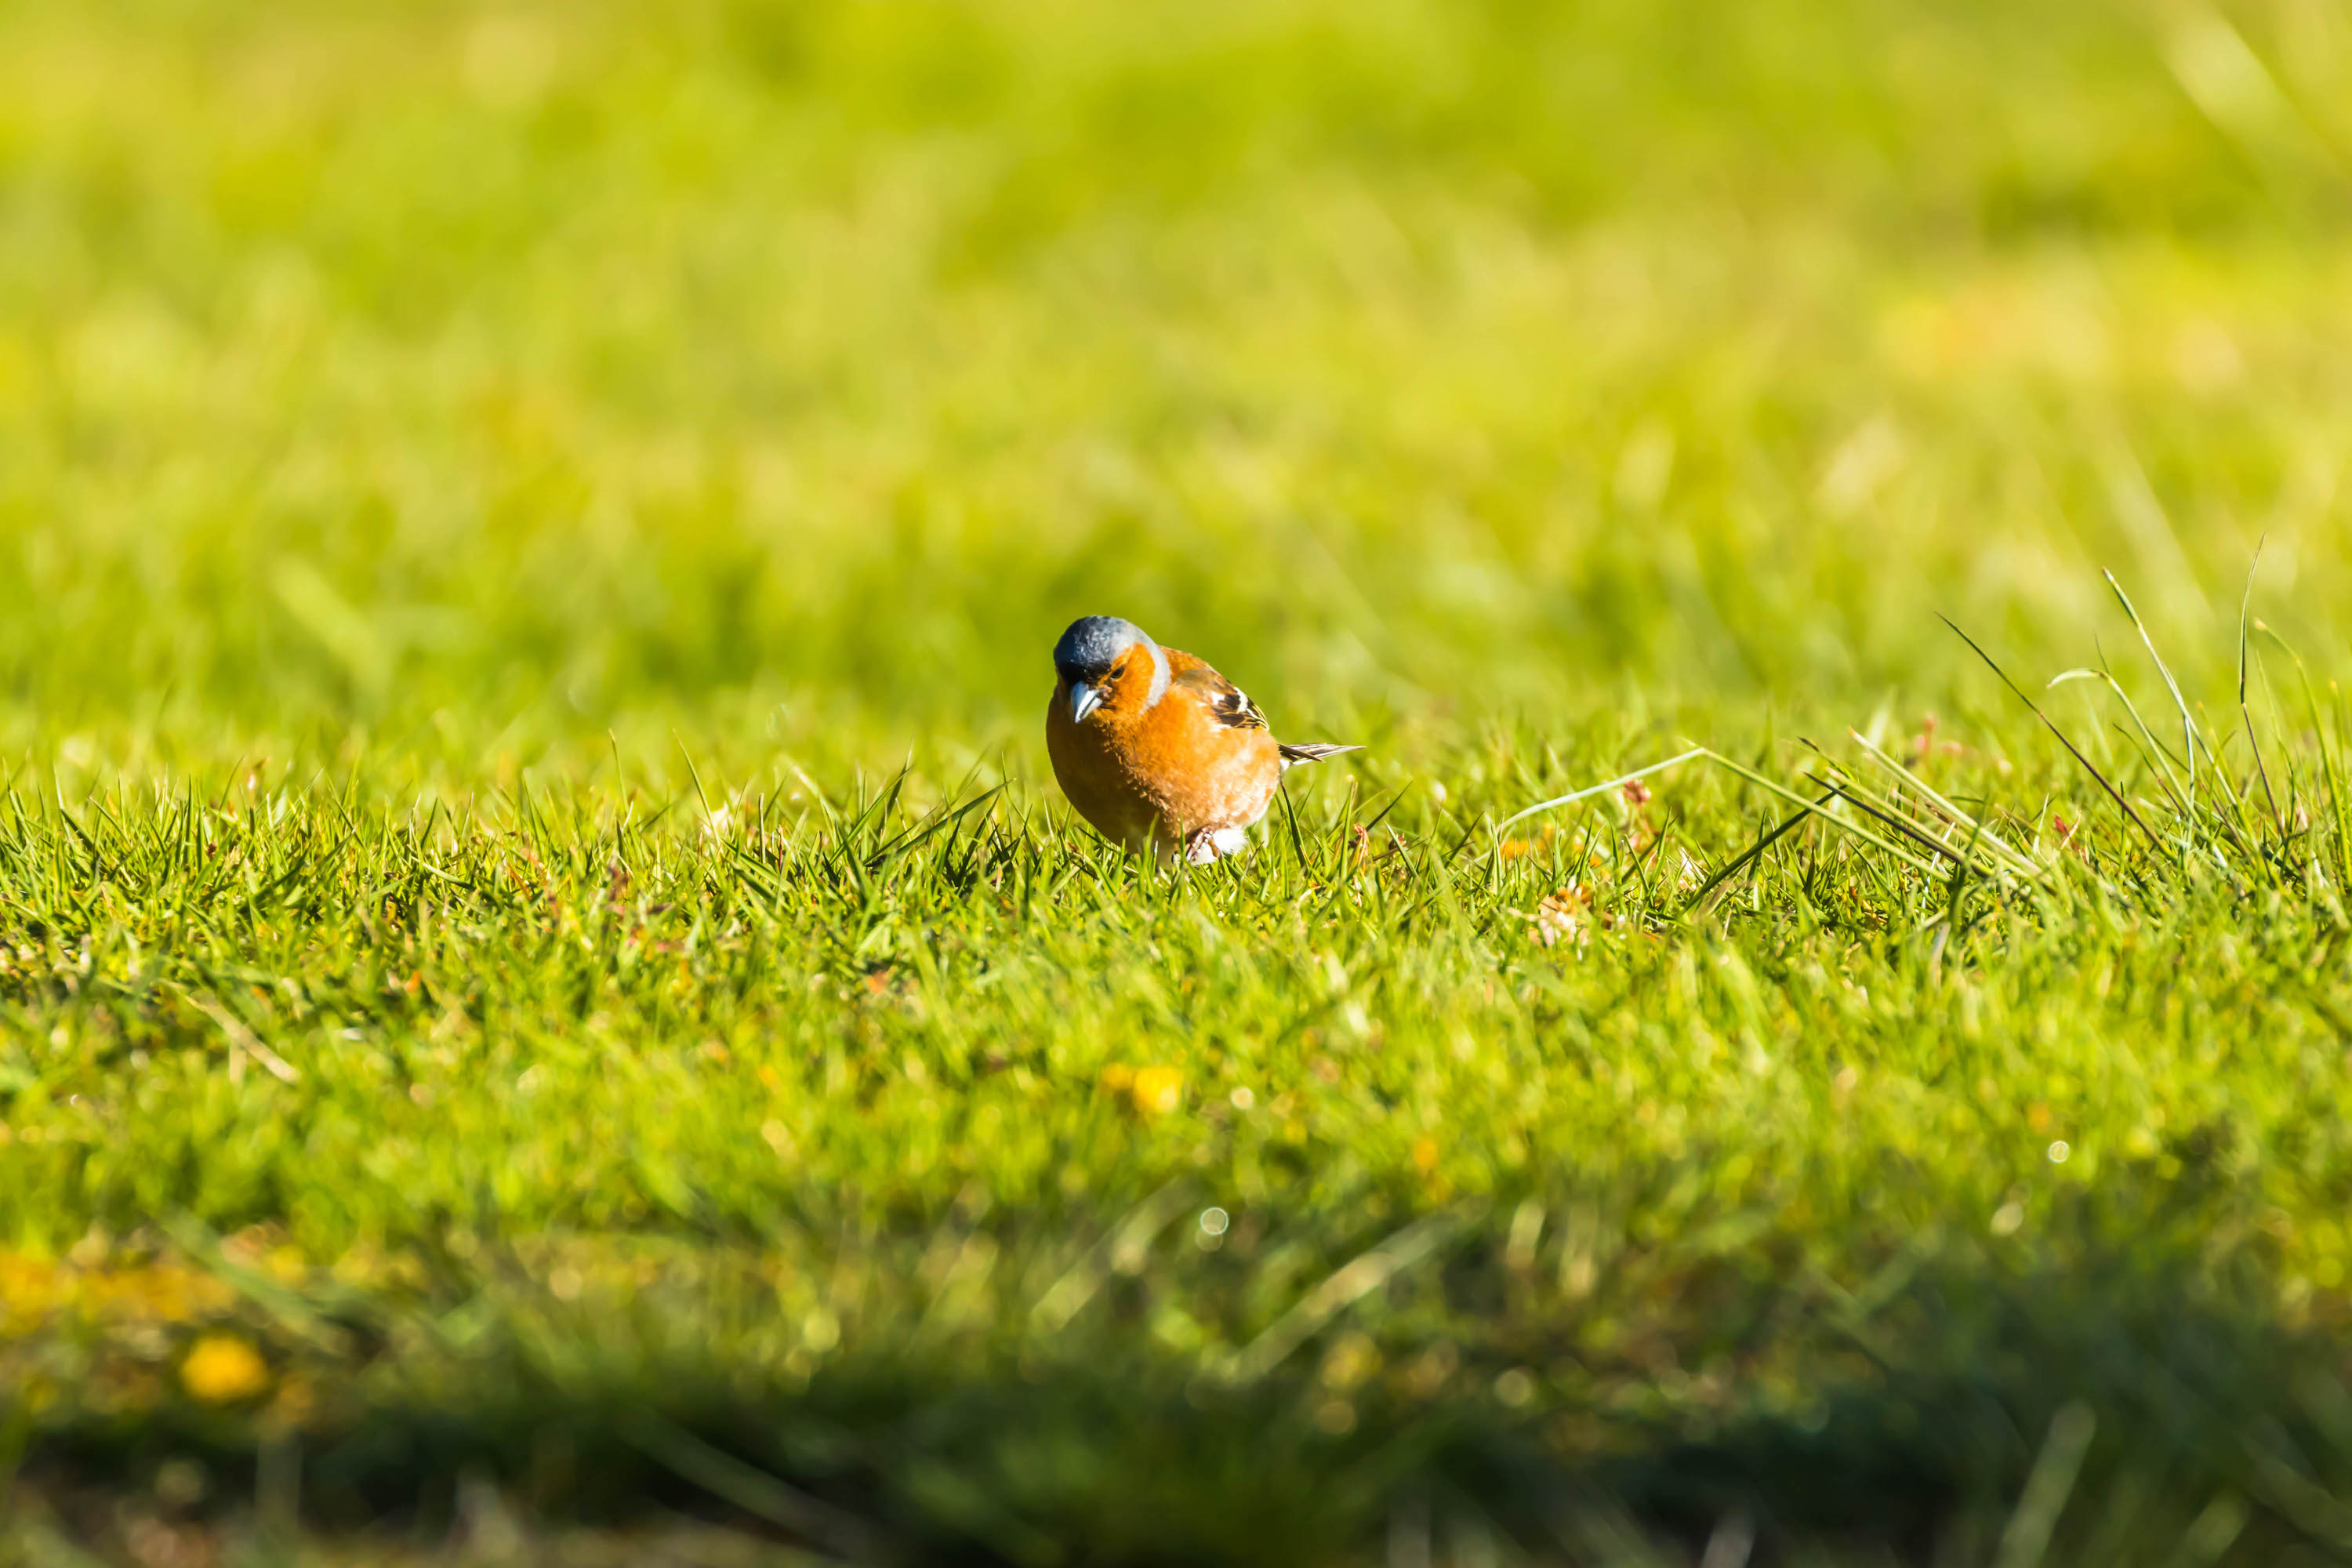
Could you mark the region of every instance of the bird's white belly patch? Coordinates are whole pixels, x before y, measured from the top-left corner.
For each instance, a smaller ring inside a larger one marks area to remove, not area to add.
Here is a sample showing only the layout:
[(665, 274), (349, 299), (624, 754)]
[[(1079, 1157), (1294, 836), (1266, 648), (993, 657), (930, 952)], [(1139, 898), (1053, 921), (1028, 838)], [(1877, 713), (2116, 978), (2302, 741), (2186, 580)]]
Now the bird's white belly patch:
[(1244, 830), (1239, 827), (1225, 827), (1196, 836), (1185, 852), (1185, 858), (1194, 864), (1206, 864), (1220, 858), (1238, 854), (1248, 847), (1248, 841)]

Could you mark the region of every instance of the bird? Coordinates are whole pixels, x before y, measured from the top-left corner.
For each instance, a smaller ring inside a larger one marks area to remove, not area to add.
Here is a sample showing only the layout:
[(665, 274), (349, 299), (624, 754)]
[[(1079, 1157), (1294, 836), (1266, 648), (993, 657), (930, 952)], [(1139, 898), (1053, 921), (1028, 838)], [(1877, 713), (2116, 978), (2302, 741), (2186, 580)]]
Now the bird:
[(1054, 647), (1056, 684), (1046, 715), (1046, 745), (1057, 781), (1073, 806), (1103, 837), (1131, 850), (1203, 865), (1247, 847), (1246, 831), (1264, 816), (1287, 769), (1363, 748), (1350, 744), (1276, 742), (1255, 702), (1203, 660), (1160, 644), (1131, 622), (1115, 616), (1087, 616), (1072, 622)]

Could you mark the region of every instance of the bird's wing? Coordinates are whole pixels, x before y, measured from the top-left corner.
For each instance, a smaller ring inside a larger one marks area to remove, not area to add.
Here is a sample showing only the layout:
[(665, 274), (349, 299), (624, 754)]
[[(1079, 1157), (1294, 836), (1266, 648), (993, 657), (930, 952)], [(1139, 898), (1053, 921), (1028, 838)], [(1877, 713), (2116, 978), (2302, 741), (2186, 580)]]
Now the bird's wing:
[(1171, 668), (1171, 683), (1205, 705), (1216, 721), (1234, 729), (1265, 731), (1268, 725), (1252, 699), (1202, 660), (1175, 649), (1166, 649)]

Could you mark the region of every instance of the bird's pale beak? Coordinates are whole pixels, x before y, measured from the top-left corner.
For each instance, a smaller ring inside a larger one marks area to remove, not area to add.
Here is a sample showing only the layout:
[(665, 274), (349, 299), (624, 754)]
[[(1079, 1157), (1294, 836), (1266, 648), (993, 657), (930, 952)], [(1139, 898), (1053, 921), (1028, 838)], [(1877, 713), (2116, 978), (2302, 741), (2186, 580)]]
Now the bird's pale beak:
[(1071, 711), (1074, 723), (1082, 723), (1104, 700), (1103, 693), (1097, 687), (1083, 683), (1073, 683), (1071, 689)]

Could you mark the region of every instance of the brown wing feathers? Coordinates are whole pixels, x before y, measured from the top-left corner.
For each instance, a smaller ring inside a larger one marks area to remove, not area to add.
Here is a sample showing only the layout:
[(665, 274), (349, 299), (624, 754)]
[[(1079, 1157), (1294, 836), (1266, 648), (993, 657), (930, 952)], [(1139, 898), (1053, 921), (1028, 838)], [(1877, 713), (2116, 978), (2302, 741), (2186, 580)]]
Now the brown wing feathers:
[[(1252, 699), (1207, 664), (1192, 656), (1170, 650), (1176, 667), (1172, 683), (1199, 694), (1219, 722), (1238, 729), (1265, 731), (1269, 726)], [(1363, 748), (1356, 745), (1328, 743), (1281, 743), (1278, 750), (1286, 766), (1314, 762)]]
[(1212, 668), (1188, 657), (1180, 660), (1172, 683), (1191, 689), (1201, 697), (1218, 721), (1232, 728), (1265, 731), (1267, 726), (1263, 715), (1247, 695)]

